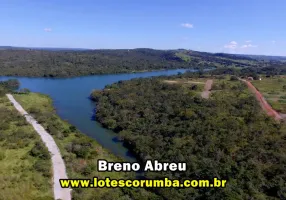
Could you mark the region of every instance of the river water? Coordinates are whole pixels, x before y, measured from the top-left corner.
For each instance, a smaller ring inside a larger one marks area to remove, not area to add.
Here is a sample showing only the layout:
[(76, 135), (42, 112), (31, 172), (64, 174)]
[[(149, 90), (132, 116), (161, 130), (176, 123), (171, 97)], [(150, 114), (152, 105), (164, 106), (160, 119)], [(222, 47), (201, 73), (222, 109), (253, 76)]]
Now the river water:
[(184, 69), (178, 69), (176, 70), (169, 70), (149, 72), (122, 74), (96, 75), (72, 78), (39, 78), (17, 77), (10, 77), (0, 76), (0, 81), (15, 78), (19, 80), (21, 84), (20, 88), (28, 88), (33, 92), (37, 92), (49, 95), (53, 99), (53, 103), (57, 113), (61, 118), (66, 120), (70, 123), (75, 126), (83, 133), (93, 138), (104, 147), (116, 155), (121, 157), (131, 162), (135, 162), (136, 160), (128, 150), (128, 149), (123, 146), (121, 142), (118, 141), (115, 133), (102, 127), (99, 123), (93, 120), (94, 111), (95, 107), (95, 103), (88, 98), (93, 89), (102, 89), (106, 85), (122, 80), (127, 80), (135, 78), (177, 74), (178, 73), (187, 71)]

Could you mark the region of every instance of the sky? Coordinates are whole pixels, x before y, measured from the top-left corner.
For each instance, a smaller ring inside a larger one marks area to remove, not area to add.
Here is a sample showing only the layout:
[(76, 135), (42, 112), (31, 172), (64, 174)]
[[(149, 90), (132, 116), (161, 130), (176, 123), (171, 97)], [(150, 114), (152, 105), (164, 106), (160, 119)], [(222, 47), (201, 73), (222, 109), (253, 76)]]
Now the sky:
[(286, 56), (286, 0), (280, 0), (162, 0), (0, 0), (0, 46), (44, 47), (111, 49), (151, 48), (158, 49), (175, 49), (182, 48), (200, 51), (250, 54), (277, 55)]

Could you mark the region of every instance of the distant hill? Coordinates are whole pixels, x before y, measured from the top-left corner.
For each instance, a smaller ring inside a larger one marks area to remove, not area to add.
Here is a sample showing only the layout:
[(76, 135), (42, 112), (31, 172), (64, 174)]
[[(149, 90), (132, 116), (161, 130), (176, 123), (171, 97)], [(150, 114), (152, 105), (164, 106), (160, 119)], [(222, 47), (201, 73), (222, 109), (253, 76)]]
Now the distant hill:
[(251, 58), (259, 60), (275, 61), (286, 61), (286, 56), (276, 56), (260, 55), (240, 55), (242, 56)]
[(2, 46), (0, 53), (0, 75), (13, 76), (53, 77), (69, 77), (89, 75), (113, 73), (125, 73), (141, 71), (184, 68), (186, 69), (193, 68), (211, 68), (232, 67), (236, 68), (255, 67), (264, 67), (269, 66), (269, 62), (265, 62), (264, 60), (260, 60), (244, 55), (202, 52), (182, 49), (174, 50), (159, 50), (146, 48), (128, 49), (97, 49), (93, 50), (89, 49), (57, 48), (35, 48)]
[(55, 51), (78, 51), (89, 50), (91, 49), (81, 48), (61, 48), (45, 47), (22, 47), (6, 46), (0, 46), (0, 50), (38, 50)]

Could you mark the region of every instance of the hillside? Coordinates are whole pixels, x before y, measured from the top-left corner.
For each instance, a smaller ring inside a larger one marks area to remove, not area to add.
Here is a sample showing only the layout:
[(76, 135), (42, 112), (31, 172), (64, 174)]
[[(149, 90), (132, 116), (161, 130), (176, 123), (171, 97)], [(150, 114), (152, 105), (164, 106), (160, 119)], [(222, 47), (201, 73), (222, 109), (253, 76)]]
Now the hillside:
[(267, 66), (267, 63), (262, 63), (250, 58), (240, 56), (225, 54), (215, 54), (186, 50), (165, 50), (143, 49), (101, 50), (46, 50), (32, 49), (10, 48), (7, 47), (0, 50), (0, 75), (11, 76), (47, 77), (71, 77), (98, 74), (135, 72), (139, 71), (168, 69), (187, 68), (233, 67), (248, 67)]

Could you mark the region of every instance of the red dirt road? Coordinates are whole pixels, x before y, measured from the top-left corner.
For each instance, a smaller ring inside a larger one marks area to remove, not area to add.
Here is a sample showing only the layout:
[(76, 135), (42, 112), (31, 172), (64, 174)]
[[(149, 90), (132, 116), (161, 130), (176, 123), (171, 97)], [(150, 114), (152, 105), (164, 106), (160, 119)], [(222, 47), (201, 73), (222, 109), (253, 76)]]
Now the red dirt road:
[(241, 80), (244, 81), (246, 83), (251, 92), (253, 92), (255, 94), (256, 98), (259, 102), (262, 108), (266, 111), (267, 115), (272, 117), (276, 120), (281, 120), (282, 118), (267, 102), (261, 93), (253, 86), (251, 82), (245, 80)]

